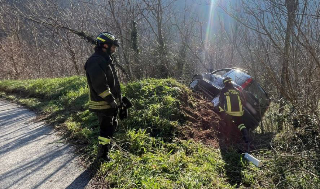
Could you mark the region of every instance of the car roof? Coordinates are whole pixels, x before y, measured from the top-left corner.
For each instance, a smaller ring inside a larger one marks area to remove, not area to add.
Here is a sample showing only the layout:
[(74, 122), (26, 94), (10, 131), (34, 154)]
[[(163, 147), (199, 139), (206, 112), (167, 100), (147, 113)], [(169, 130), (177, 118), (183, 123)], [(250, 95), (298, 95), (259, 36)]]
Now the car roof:
[(215, 73), (220, 71), (224, 71), (228, 72), (232, 70), (239, 70), (247, 74), (248, 74), (247, 71), (241, 68), (235, 67), (231, 67), (233, 68), (225, 68), (212, 71), (211, 74), (215, 74)]

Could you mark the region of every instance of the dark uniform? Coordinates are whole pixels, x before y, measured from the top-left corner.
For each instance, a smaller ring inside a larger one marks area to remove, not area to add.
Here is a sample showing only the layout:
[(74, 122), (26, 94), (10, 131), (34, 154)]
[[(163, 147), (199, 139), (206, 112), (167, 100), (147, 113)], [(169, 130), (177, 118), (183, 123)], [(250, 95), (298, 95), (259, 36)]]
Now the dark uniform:
[(224, 79), (224, 81), (225, 87), (221, 90), (219, 100), (219, 106), (220, 112), (228, 114), (232, 119), (235, 124), (241, 132), (246, 143), (248, 143), (248, 132), (243, 122), (242, 117), (244, 113), (243, 106), (243, 100), (244, 98), (237, 89), (233, 86), (231, 82), (231, 78), (228, 77)]
[[(89, 110), (97, 113), (100, 126), (100, 136), (98, 137), (99, 143), (99, 147), (98, 158), (105, 158), (110, 147), (110, 140), (113, 135), (118, 124), (117, 117), (118, 107), (111, 106), (112, 103), (120, 105), (121, 94), (120, 85), (115, 68), (112, 57), (109, 49), (107, 52), (103, 52), (101, 48), (96, 47), (95, 52), (87, 61), (84, 67), (86, 71), (87, 80), (90, 91), (89, 92)], [(103, 40), (100, 33), (100, 39)]]

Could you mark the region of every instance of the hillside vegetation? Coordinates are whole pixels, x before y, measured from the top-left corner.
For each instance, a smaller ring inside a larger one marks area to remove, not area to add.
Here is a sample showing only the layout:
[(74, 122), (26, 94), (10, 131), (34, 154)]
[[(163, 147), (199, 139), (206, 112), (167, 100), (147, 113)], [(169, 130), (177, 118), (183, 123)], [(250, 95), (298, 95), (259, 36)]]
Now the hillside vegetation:
[[(114, 137), (112, 149), (110, 153), (111, 161), (101, 163), (95, 178), (101, 184), (108, 185), (112, 188), (233, 188), (237, 187), (264, 188), (320, 188), (320, 165), (319, 148), (320, 144), (319, 133), (315, 124), (311, 122), (300, 127), (293, 131), (274, 134), (263, 134), (253, 133), (254, 142), (256, 147), (251, 153), (264, 163), (264, 167), (258, 168), (244, 160), (236, 148), (223, 146), (223, 140), (220, 136), (219, 131), (221, 120), (212, 110), (211, 104), (194, 94), (185, 86), (172, 79), (148, 79), (129, 83), (122, 87), (123, 94), (132, 100), (134, 106), (130, 111), (130, 118), (121, 121)], [(27, 106), (41, 114), (40, 118), (45, 120), (55, 126), (71, 142), (76, 144), (85, 162), (91, 162), (97, 154), (98, 123), (94, 114), (88, 111), (88, 91), (85, 77), (74, 76), (66, 78), (27, 80), (6, 80), (0, 81), (0, 96)]]

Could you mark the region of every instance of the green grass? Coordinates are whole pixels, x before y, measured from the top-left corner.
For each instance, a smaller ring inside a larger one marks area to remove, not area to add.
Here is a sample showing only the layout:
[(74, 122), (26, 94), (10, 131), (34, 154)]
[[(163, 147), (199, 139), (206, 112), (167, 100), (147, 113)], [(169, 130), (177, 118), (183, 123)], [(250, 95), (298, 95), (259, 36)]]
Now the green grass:
[(111, 186), (118, 188), (173, 188), (177, 187), (186, 188), (210, 188), (214, 185), (221, 188), (230, 188), (229, 184), (224, 181), (224, 163), (220, 155), (218, 150), (214, 150), (192, 141), (186, 141), (178, 140), (173, 143), (166, 143), (162, 140), (158, 138), (154, 138), (147, 134), (145, 130), (130, 130), (117, 136), (117, 144), (121, 145), (113, 149), (110, 154), (112, 161), (103, 164), (99, 174), (107, 175), (107, 179)]
[[(113, 145), (110, 153), (111, 161), (102, 163), (99, 168), (97, 176), (103, 178), (110, 187), (115, 188), (233, 188), (238, 187), (243, 188), (247, 187), (254, 188), (316, 188), (320, 186), (319, 173), (319, 150), (313, 146), (319, 145), (318, 133), (314, 130), (300, 130), (293, 132), (279, 133), (272, 142), (273, 149), (264, 148), (254, 151), (253, 155), (264, 162), (263, 168), (258, 168), (244, 160), (241, 155), (233, 149), (222, 151), (192, 140), (183, 140), (179, 137), (183, 128), (189, 125), (185, 113), (181, 110), (182, 106), (196, 107), (198, 102), (187, 87), (172, 79), (147, 79), (140, 81), (132, 82), (122, 87), (123, 94), (132, 100), (134, 106), (130, 111), (129, 118), (120, 122), (116, 133), (113, 139)], [(88, 91), (85, 77), (74, 76), (66, 78), (27, 80), (12, 80), (0, 81), (0, 97), (17, 102), (45, 115), (48, 122), (63, 130), (67, 138), (78, 145), (84, 156), (90, 161), (96, 156), (97, 152), (98, 123), (95, 115), (88, 111)], [(186, 95), (190, 100), (185, 100)]]

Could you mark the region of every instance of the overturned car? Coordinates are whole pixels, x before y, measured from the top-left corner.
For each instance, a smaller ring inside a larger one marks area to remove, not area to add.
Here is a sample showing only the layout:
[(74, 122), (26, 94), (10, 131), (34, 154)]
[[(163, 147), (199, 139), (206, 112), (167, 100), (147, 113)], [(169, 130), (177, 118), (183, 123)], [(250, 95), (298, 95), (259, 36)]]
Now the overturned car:
[(241, 91), (242, 91), (246, 99), (246, 103), (244, 105), (244, 123), (248, 129), (253, 130), (258, 126), (270, 104), (270, 100), (267, 94), (261, 86), (249, 75), (245, 71), (238, 68), (227, 68), (223, 69), (216, 70), (210, 73), (198, 74), (193, 77), (190, 87), (193, 91), (198, 92), (202, 94), (211, 101), (214, 105), (214, 110), (218, 113), (219, 99), (219, 94), (222, 88), (224, 87), (223, 80), (226, 77), (230, 77), (233, 81), (233, 85)]

